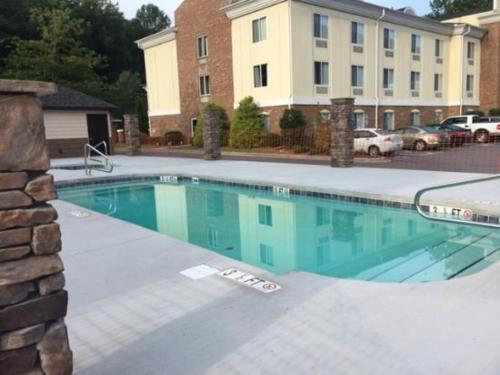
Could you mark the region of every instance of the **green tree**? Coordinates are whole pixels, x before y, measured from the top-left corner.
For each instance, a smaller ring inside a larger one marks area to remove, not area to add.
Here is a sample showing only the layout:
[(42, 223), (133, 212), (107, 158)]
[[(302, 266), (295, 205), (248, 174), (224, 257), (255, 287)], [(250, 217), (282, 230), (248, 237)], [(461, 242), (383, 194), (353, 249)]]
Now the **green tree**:
[(70, 86), (88, 93), (97, 93), (103, 89), (103, 79), (96, 73), (97, 69), (105, 65), (104, 59), (91, 50), (81, 45), (80, 39), (82, 32), (82, 20), (71, 19), (69, 9), (54, 9), (50, 10), (33, 9), (31, 19), (37, 27), (41, 39), (31, 40), (25, 40), (18, 38), (13, 39), (13, 48), (6, 59), (4, 76), (12, 78), (52, 81)]
[[(206, 109), (216, 110), (219, 114), (220, 124), (219, 122), (220, 138), (220, 145), (223, 147), (228, 145), (229, 131), (230, 125), (229, 120), (226, 113), (224, 109), (214, 103), (207, 103), (204, 108)], [(196, 147), (203, 147), (203, 132), (204, 122), (202, 114), (200, 114), (196, 125), (192, 143)]]
[(153, 4), (147, 4), (143, 5), (137, 10), (136, 15), (133, 21), (135, 21), (145, 30), (151, 33), (157, 32), (166, 28), (170, 27), (171, 23), (170, 19), (160, 8)]
[(264, 121), (259, 109), (252, 97), (249, 96), (241, 100), (238, 107), (234, 112), (232, 122), (230, 133), (230, 145), (235, 148), (253, 148), (259, 146), (264, 134)]
[(491, 8), (492, 0), (430, 0), (431, 16), (437, 18), (473, 9), (484, 9)]

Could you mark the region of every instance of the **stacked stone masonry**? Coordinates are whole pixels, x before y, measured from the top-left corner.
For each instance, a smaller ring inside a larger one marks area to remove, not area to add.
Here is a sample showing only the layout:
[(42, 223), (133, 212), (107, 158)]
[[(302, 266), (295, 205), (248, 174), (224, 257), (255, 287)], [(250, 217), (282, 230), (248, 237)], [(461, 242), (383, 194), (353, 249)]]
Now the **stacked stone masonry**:
[(140, 138), (140, 132), (138, 119), (137, 115), (126, 114), (124, 117), (124, 128), (127, 147), (127, 154), (130, 156), (134, 156), (139, 154), (141, 149)]
[(219, 159), (221, 155), (220, 146), (220, 115), (217, 110), (205, 109), (202, 113), (204, 125), (203, 132), (204, 158), (206, 160), (214, 160)]
[(41, 108), (35, 93), (54, 91), (54, 85), (43, 83), (0, 80), (0, 374), (30, 374), (63, 375), (72, 373), (72, 353), (69, 346), (67, 331), (64, 320), (67, 311), (68, 295), (64, 288), (63, 263), (59, 255), (62, 245), (56, 210), (47, 202), (57, 198), (52, 176), (48, 175), (49, 161), (46, 145)]

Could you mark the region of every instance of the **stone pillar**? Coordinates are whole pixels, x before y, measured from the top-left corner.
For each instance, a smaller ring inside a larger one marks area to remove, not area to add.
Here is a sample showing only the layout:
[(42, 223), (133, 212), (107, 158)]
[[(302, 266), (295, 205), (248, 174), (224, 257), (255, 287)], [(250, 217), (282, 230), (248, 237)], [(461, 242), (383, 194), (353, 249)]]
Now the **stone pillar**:
[(72, 373), (72, 353), (69, 347), (67, 332), (64, 320), (67, 310), (68, 295), (64, 288), (63, 264), (58, 254), (61, 249), (61, 235), (59, 225), (55, 222), (58, 212), (46, 202), (57, 198), (52, 176), (45, 173), (50, 165), (46, 144), (42, 109), (36, 94), (56, 92), (56, 87), (53, 83), (10, 80), (0, 80), (0, 374), (30, 374), (63, 375)]
[(127, 148), (127, 154), (130, 156), (134, 156), (140, 154), (140, 147), (141, 149), (140, 140), (140, 134), (138, 116), (131, 114), (124, 114), (124, 125), (125, 137)]
[(354, 141), (353, 107), (354, 103), (354, 98), (340, 98), (338, 99), (332, 99), (332, 108), (331, 110), (333, 123), (331, 137), (331, 166), (345, 168), (353, 165)]
[(219, 111), (209, 108), (205, 108), (202, 112), (204, 126), (203, 131), (204, 160), (215, 160), (219, 159), (221, 155), (220, 146), (220, 115)]

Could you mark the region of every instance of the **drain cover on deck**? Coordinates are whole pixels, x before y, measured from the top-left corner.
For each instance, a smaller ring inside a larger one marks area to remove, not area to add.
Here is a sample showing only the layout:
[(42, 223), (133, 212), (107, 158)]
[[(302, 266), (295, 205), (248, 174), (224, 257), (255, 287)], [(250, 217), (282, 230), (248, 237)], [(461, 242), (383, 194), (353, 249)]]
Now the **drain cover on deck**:
[(182, 271), (179, 273), (193, 280), (198, 280), (217, 273), (219, 272), (219, 270), (203, 264), (198, 266), (196, 266)]
[(248, 273), (238, 270), (234, 268), (231, 268), (218, 273), (218, 275), (224, 278), (229, 279), (236, 282), (241, 285), (255, 289), (263, 293), (271, 293), (281, 289), (281, 286), (275, 283), (257, 277)]

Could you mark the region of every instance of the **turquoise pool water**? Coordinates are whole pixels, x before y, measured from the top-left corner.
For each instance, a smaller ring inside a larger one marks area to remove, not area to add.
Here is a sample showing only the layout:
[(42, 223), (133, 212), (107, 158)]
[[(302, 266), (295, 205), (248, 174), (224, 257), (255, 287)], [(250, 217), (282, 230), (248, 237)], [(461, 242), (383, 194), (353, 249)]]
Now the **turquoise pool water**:
[(486, 228), (439, 223), (426, 220), (411, 210), (294, 195), (287, 197), (280, 197), (268, 191), (208, 183), (195, 184), (191, 182), (167, 183), (147, 181), (59, 189), (61, 199), (92, 210), (145, 227), (252, 265), (280, 274), (298, 270), (336, 277), (384, 282), (422, 282), (449, 279), (475, 273), (500, 259), (500, 231)]

